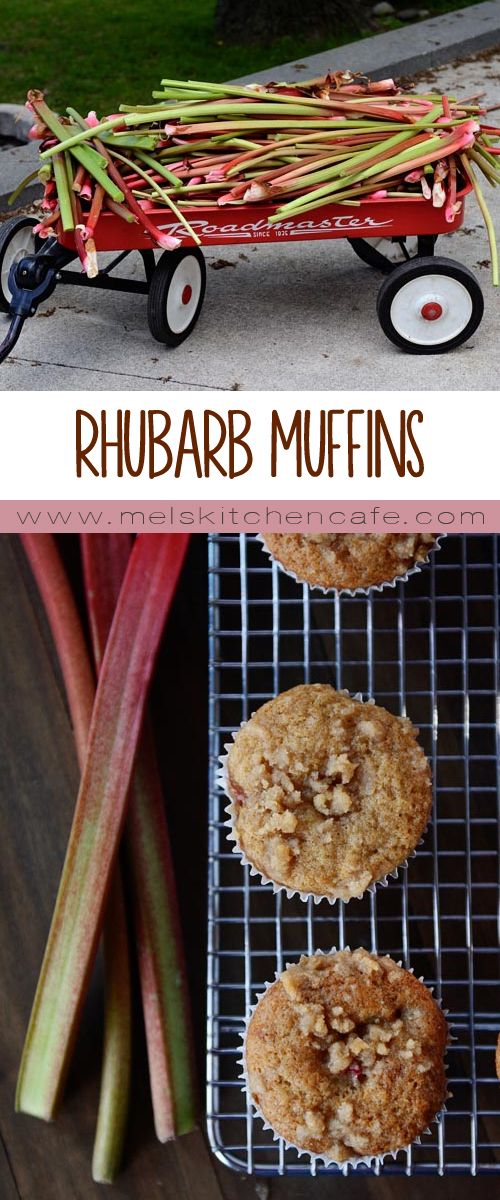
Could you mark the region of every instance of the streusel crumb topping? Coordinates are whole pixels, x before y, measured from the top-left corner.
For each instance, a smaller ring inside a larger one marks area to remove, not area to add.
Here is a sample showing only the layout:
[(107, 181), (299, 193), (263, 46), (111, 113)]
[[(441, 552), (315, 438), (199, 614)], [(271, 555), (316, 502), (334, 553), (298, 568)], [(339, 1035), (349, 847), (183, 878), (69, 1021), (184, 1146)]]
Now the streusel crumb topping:
[(407, 1145), (423, 1131), (441, 1108), (446, 1094), (444, 1061), (447, 1033), (446, 1019), (425, 986), (388, 957), (378, 957), (363, 949), (301, 958), (297, 964), (288, 967), (260, 999), (247, 1031), (245, 1056), (249, 1087), (253, 1098), (274, 1130), (298, 1147), (340, 1161), (357, 1156), (376, 1155)]
[(359, 701), (325, 684), (298, 685), (262, 706), (238, 732), (228, 757), (228, 782), (235, 835), (248, 860), (269, 879), (294, 890), (346, 899), (362, 894), (368, 886), (398, 866), (415, 847), (427, 823), (431, 805), (430, 769), (411, 722), (373, 704)]

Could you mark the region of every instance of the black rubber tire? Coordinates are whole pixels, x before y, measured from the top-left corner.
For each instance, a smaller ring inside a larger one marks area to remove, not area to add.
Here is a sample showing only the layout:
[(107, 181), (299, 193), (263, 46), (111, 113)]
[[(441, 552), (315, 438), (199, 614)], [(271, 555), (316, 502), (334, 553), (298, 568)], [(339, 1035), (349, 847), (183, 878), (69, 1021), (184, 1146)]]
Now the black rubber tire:
[[(7, 221), (0, 224), (0, 310), (9, 314), (10, 308), (10, 299), (5, 292), (1, 279), (3, 264), (11, 242), (15, 234), (23, 228), (34, 227), (39, 223), (37, 217), (23, 216), (21, 217), (14, 217)], [(25, 253), (31, 253), (28, 249)]]
[[(440, 257), (427, 257), (414, 259), (395, 268), (382, 284), (377, 297), (377, 313), (381, 328), (391, 342), (408, 353), (420, 355), (446, 353), (465, 343), (474, 333), (480, 324), (484, 310), (484, 300), (481, 288), (474, 274), (466, 267), (452, 260)], [(431, 345), (424, 345), (413, 342), (396, 330), (392, 322), (391, 309), (394, 298), (402, 286), (415, 278), (422, 277), (428, 274), (441, 274), (458, 280), (468, 291), (472, 302), (472, 310), (470, 318), (464, 329), (451, 339)]]
[[(199, 317), (203, 303), (206, 285), (206, 269), (204, 257), (200, 249), (190, 247), (164, 252), (158, 262), (153, 273), (149, 290), (147, 315), (149, 327), (152, 335), (156, 340), (170, 347), (175, 347), (182, 343), (191, 333)], [(169, 323), (167, 315), (167, 300), (174, 275), (179, 265), (187, 257), (195, 258), (200, 268), (200, 290), (197, 305), (189, 324), (180, 332), (176, 332)]]

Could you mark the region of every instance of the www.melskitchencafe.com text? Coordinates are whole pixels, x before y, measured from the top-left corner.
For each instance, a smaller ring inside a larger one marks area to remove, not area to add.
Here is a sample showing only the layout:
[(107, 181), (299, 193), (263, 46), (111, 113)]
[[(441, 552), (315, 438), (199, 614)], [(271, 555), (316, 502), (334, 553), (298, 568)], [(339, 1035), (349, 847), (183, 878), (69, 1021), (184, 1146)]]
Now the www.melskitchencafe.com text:
[[(69, 532), (104, 530), (121, 530), (131, 532), (141, 532), (165, 529), (173, 532), (187, 528), (194, 532), (243, 532), (308, 530), (312, 532), (342, 530), (369, 530), (374, 531), (431, 529), (441, 531), (484, 532), (491, 524), (491, 514), (482, 509), (462, 507), (463, 502), (428, 502), (390, 506), (378, 505), (330, 507), (326, 501), (318, 504), (280, 502), (273, 505), (262, 502), (242, 502), (238, 506), (217, 502), (205, 505), (180, 502), (160, 507), (157, 501), (123, 509), (119, 501), (106, 501), (99, 504), (71, 508), (54, 505), (22, 507), (12, 501), (4, 518), (9, 521), (9, 530), (19, 529), (40, 531), (65, 530)], [(5, 523), (0, 501), (0, 527)]]

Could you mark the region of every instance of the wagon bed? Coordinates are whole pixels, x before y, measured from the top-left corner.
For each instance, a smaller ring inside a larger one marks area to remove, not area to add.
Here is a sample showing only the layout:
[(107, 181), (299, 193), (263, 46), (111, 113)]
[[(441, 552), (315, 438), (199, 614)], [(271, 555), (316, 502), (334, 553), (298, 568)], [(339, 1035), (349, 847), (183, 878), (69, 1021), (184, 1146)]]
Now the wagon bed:
[[(326, 204), (304, 216), (269, 222), (277, 206), (264, 204), (187, 206), (184, 211), (201, 245), (197, 246), (187, 228), (163, 206), (144, 205), (144, 212), (159, 231), (179, 238), (179, 249), (164, 251), (156, 261), (154, 238), (136, 222), (128, 222), (112, 212), (102, 211), (93, 236), (97, 252), (110, 252), (117, 255), (94, 279), (67, 267), (78, 258), (74, 234), (56, 226), (53, 237), (42, 241), (35, 236), (36, 217), (20, 217), (6, 223), (0, 232), (0, 307), (12, 317), (8, 333), (0, 347), (0, 362), (6, 358), (17, 341), (25, 321), (60, 283), (140, 293), (148, 295), (148, 323), (154, 339), (171, 347), (179, 345), (193, 330), (202, 309), (206, 283), (204, 247), (339, 239), (346, 238), (362, 261), (386, 274), (378, 294), (377, 313), (382, 330), (395, 345), (410, 353), (439, 353), (453, 349), (469, 339), (483, 318), (484, 302), (481, 288), (473, 273), (456, 261), (434, 256), (438, 236), (458, 230), (464, 222), (465, 197), (471, 188), (466, 186), (457, 194), (463, 203), (451, 222), (446, 221), (445, 212), (421, 196)], [(118, 277), (112, 272), (133, 251), (141, 253), (145, 279)], [(394, 262), (393, 247), (397, 247), (402, 261)]]

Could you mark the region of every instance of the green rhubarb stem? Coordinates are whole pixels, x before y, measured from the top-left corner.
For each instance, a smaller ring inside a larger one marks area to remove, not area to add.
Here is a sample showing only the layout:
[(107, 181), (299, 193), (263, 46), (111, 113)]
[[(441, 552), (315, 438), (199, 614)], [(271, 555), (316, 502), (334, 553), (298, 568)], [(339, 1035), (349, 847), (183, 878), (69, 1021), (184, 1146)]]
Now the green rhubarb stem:
[(137, 223), (137, 218), (132, 211), (124, 206), (113, 201), (108, 197), (106, 197), (105, 206), (107, 208), (128, 223)]
[[(240, 170), (242, 164), (248, 163), (253, 164), (258, 163), (265, 160), (276, 153), (280, 152), (283, 147), (297, 147), (297, 135), (293, 136), (295, 137), (272, 141), (268, 147), (260, 145), (254, 148), (250, 142), (252, 149), (252, 153), (237, 156), (234, 160), (234, 165), (230, 166), (227, 172), (227, 178), (231, 177)], [(306, 153), (315, 149), (314, 142), (322, 137), (321, 132), (303, 136), (303, 141), (312, 144), (305, 147)], [(330, 145), (326, 149), (331, 150)], [(233, 139), (234, 142), (239, 139)]]
[(70, 231), (74, 229), (75, 225), (72, 208), (70, 189), (64, 156), (58, 154), (53, 157), (54, 172), (63, 230)]
[[(210, 147), (219, 146), (224, 150), (233, 146), (241, 149), (252, 150), (264, 149), (264, 146), (260, 143), (246, 139), (228, 136), (212, 137), (211, 141), (204, 144)], [(196, 144), (191, 143), (191, 146)]]
[[(167, 160), (172, 159), (176, 161), (183, 157), (188, 151), (190, 154), (197, 153), (202, 150), (213, 150), (215, 145), (219, 142), (219, 139), (214, 138), (207, 140), (192, 141), (187, 145), (176, 145), (162, 148), (158, 153), (159, 158)], [(237, 139), (230, 139), (232, 144)]]
[[(63, 124), (44, 101), (42, 93), (31, 91), (28, 94), (28, 99), (40, 120), (61, 143), (68, 137), (68, 126)], [(91, 147), (85, 147), (83, 151), (85, 157), (90, 150), (90, 157), (95, 154)], [(52, 149), (53, 153), (60, 152), (61, 146), (55, 145)], [(42, 152), (39, 159), (43, 159), (44, 155)]]
[(478, 143), (473, 147), (468, 147), (468, 158), (474, 161), (492, 186), (496, 186), (500, 181), (500, 175), (495, 163), (492, 167), (488, 158), (479, 151)]
[[(161, 785), (150, 727), (147, 720), (137, 755), (125, 828), (125, 845), (130, 868), (133, 907), (156, 1133), (161, 1141), (191, 1130), (196, 1121), (196, 1101), (189, 1007), (174, 875)], [(116, 602), (129, 557), (131, 540), (127, 535), (97, 535), (81, 535), (84, 576), (95, 663), (99, 671)]]
[[(356, 198), (366, 196), (372, 193), (376, 189), (377, 185), (376, 181), (371, 180), (370, 183), (356, 187), (356, 189), (349, 188), (343, 192), (335, 193), (333, 199), (333, 203), (347, 203), (359, 206), (359, 200)], [(285, 205), (267, 218), (270, 224), (283, 221), (283, 214), (288, 209), (288, 205)], [(304, 210), (308, 212), (315, 209), (324, 207), (328, 200), (323, 197), (307, 205)], [(419, 199), (418, 194), (414, 195), (415, 201)]]
[[(59, 146), (49, 147), (39, 155), (42, 160), (48, 159), (60, 150), (74, 150), (92, 138), (100, 138), (102, 134), (111, 132), (124, 124), (129, 128), (156, 121), (164, 121), (167, 114), (169, 119), (177, 115), (177, 110), (164, 109), (148, 113), (130, 113), (108, 119), (95, 126), (82, 129), (68, 137), (64, 134)], [(248, 128), (252, 130), (269, 127), (288, 128), (291, 122), (285, 119), (268, 120), (259, 118), (252, 122), (247, 120), (242, 122), (223, 122), (227, 129)], [(328, 129), (335, 128), (336, 124), (345, 129), (345, 118), (323, 120), (307, 118), (307, 127)], [(187, 116), (191, 119), (195, 116), (202, 117), (201, 109), (185, 108), (178, 114)], [(230, 116), (234, 111), (234, 106), (225, 106), (223, 110), (219, 108), (214, 116)], [(349, 126), (367, 125), (366, 119), (356, 120), (349, 120)], [(243, 109), (251, 109), (255, 113), (255, 106), (246, 105)], [(278, 111), (291, 115), (287, 109), (282, 108)], [(268, 106), (271, 112), (275, 112), (275, 106)], [(375, 120), (367, 123), (373, 128)], [(216, 106), (205, 106), (211, 110)], [(200, 119), (200, 127), (203, 128), (203, 123)], [(304, 115), (301, 111), (296, 115)], [(259, 104), (259, 111), (263, 110)]]
[[(111, 197), (118, 202), (123, 201), (124, 195), (113, 181), (109, 180), (105, 170), (98, 164), (103, 161), (92, 146), (76, 146), (72, 152), (77, 161), (83, 164), (96, 181), (101, 184)], [(51, 155), (57, 154), (68, 147), (62, 145), (67, 138), (67, 127), (60, 122), (43, 100), (40, 93), (34, 92), (28, 92), (28, 98), (34, 110), (41, 120), (59, 141), (59, 145), (51, 147)], [(40, 152), (40, 160), (46, 158), (46, 152)], [(89, 130), (90, 134), (94, 130)]]
[[(185, 92), (181, 90), (176, 91), (172, 88), (171, 96), (167, 97), (167, 92), (152, 93), (153, 96), (165, 97), (165, 107), (167, 107), (167, 99), (172, 99), (181, 100), (179, 99), (194, 100), (192, 92)], [(119, 112), (143, 112), (152, 111), (158, 108), (158, 103), (149, 105), (135, 105), (119, 104)], [(208, 92), (205, 93), (199, 92), (196, 97), (199, 99), (213, 100), (213, 94)]]
[[(258, 91), (251, 87), (215, 84), (201, 84), (191, 81), (186, 81), (180, 85), (186, 91), (193, 89), (192, 103), (197, 103), (197, 93), (203, 92), (214, 93), (214, 97), (237, 97), (242, 100), (252, 101), (252, 110), (260, 109), (263, 104), (282, 104), (286, 110), (292, 105), (298, 108), (345, 109), (349, 112), (353, 104), (357, 107), (367, 104), (376, 105), (386, 104), (388, 98), (377, 95), (356, 97), (345, 93), (323, 98), (315, 96), (292, 96), (288, 93), (271, 92), (266, 90)], [(395, 96), (389, 100), (397, 105), (412, 99), (415, 104), (421, 103), (421, 98), (417, 96), (413, 98), (407, 97)], [(175, 82), (162, 80), (162, 86), (175, 89)], [(158, 91), (152, 92), (153, 98), (162, 98), (165, 93)]]
[(480, 186), (472, 166), (466, 153), (460, 153), (459, 157), (464, 170), (472, 185), (476, 196), (477, 201), (483, 216), (488, 236), (491, 260), (492, 280), (493, 286), (499, 286), (499, 276), (498, 253), (495, 231), (492, 219)]
[[(171, 89), (175, 96), (182, 91), (190, 95), (193, 101), (205, 93), (213, 100), (219, 98), (228, 98), (232, 97), (246, 99), (253, 99), (257, 101), (262, 98), (269, 98), (273, 99), (276, 93), (270, 92), (267, 87), (257, 88), (246, 85), (231, 85), (224, 83), (204, 83), (192, 80), (181, 80), (161, 79), (161, 88)], [(151, 94), (159, 96), (164, 94), (159, 91)], [(290, 96), (286, 94), (285, 99), (289, 100)]]
[(12, 206), (30, 182), (39, 177), (39, 171), (37, 169), (26, 176), (9, 196), (7, 202), (9, 207)]
[(193, 92), (204, 91), (210, 94), (222, 94), (226, 96), (246, 97), (257, 96), (262, 93), (257, 92), (253, 89), (243, 86), (197, 81), (191, 79), (182, 81), (167, 78), (160, 81), (162, 86), (172, 88), (175, 90), (179, 87), (184, 90)]
[(189, 1007), (178, 912), (175, 897), (175, 880), (164, 810), (164, 801), (150, 731), (147, 725), (143, 735), (143, 751), (139, 756), (132, 790), (130, 812), (126, 833), (127, 858), (130, 865), (135, 919), (153, 1109), (156, 1135), (161, 1142), (191, 1131), (195, 1126), (197, 1108)]
[[(104, 932), (105, 999), (103, 1063), (92, 1175), (96, 1181), (111, 1182), (118, 1171), (122, 1154), (130, 1095), (131, 1037), (131, 997), (128, 940), (121, 875), (118, 865), (114, 872), (107, 905)], [(62, 674), (72, 722), (78, 761), (82, 769), (84, 763), (95, 696), (95, 684), (86, 644), (73, 595), (53, 537), (45, 534), (24, 534), (21, 540), (41, 597), (55, 646)]]
[[(273, 117), (277, 111), (288, 116), (306, 117), (310, 114), (326, 117), (328, 111), (337, 111), (338, 106), (333, 106), (327, 102), (313, 101), (306, 99), (304, 103), (295, 98), (286, 97), (287, 102), (280, 105), (270, 101), (272, 97), (268, 96), (265, 102), (235, 103), (224, 104), (223, 102), (170, 105), (162, 111), (162, 119), (180, 119), (186, 116), (188, 119), (225, 116), (233, 114), (252, 115), (256, 116), (256, 125), (260, 122), (260, 114)], [(127, 122), (131, 120), (132, 114), (128, 114), (126, 118)], [(153, 114), (149, 114), (150, 119), (154, 119)]]
[(187, 535), (141, 535), (134, 545), (116, 609), (99, 678), (82, 778), (55, 910), (22, 1057), (16, 1099), (16, 1109), (49, 1120), (53, 1117), (64, 1081), (102, 925), (105, 905), (125, 814), (127, 796), (146, 703), (146, 698), (163, 628), (172, 601), (188, 543)]
[[(372, 160), (378, 161), (379, 156), (384, 156), (386, 152), (415, 137), (415, 127), (411, 126), (400, 133), (388, 138), (383, 141), (377, 143), (368, 150), (361, 151), (352, 155), (349, 160), (348, 166), (344, 168), (342, 173), (353, 173), (358, 165), (369, 166)], [(429, 115), (431, 121), (439, 114), (440, 106), (436, 106)]]
[(155, 171), (162, 175), (166, 180), (170, 182), (173, 187), (177, 188), (181, 186), (181, 180), (161, 162), (150, 155), (142, 151), (137, 153), (137, 158)]
[[(119, 126), (123, 125), (123, 118), (119, 117), (115, 117), (101, 122), (96, 126), (88, 126), (84, 129), (80, 129), (77, 133), (67, 135), (67, 131), (63, 126), (64, 133), (59, 147), (49, 147), (40, 154), (41, 160), (51, 158), (58, 149), (65, 150), (73, 150), (79, 147), (87, 141), (100, 136), (104, 133), (110, 132)], [(138, 119), (137, 124), (141, 123)]]
[[(416, 146), (410, 147), (396, 155), (356, 173), (349, 177), (349, 184), (353, 185), (373, 177), (384, 179), (398, 173), (400, 167), (417, 159), (420, 165), (426, 162), (430, 163), (450, 149), (451, 142), (446, 145), (443, 139), (437, 137), (428, 139), (422, 143), (426, 150), (420, 154)], [(321, 197), (328, 197), (345, 187), (347, 180), (342, 178), (315, 189), (307, 195), (302, 195), (285, 205), (280, 211), (282, 215), (296, 213), (305, 209), (312, 202)], [(323, 173), (318, 172), (315, 177), (318, 181)], [(307, 184), (307, 177), (303, 177), (302, 183)]]
[[(324, 133), (334, 133), (338, 137), (349, 137), (353, 132), (401, 132), (401, 122), (360, 119), (322, 120), (314, 118), (301, 121), (262, 118), (258, 121), (242, 120), (230, 120), (181, 124), (175, 127), (175, 134), (181, 136), (195, 134), (223, 134), (229, 136), (235, 133), (247, 132), (254, 135), (271, 130), (284, 130), (289, 134), (295, 132), (302, 142), (306, 130), (320, 130)], [(414, 133), (429, 128), (445, 129), (445, 126), (426, 122), (413, 122), (410, 128)], [(453, 121), (453, 128), (458, 127), (463, 121)]]
[(130, 1098), (132, 1029), (132, 1010), (128, 939), (125, 906), (120, 870), (118, 864), (113, 872), (107, 903), (104, 928), (105, 1000), (103, 1055), (99, 1104), (92, 1159), (92, 1177), (96, 1183), (112, 1183), (119, 1171), (122, 1160)]
[(153, 134), (141, 135), (120, 135), (116, 134), (103, 134), (102, 139), (103, 143), (112, 145), (118, 142), (125, 150), (146, 151), (155, 150), (158, 144), (159, 138)]

